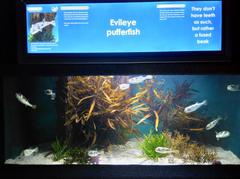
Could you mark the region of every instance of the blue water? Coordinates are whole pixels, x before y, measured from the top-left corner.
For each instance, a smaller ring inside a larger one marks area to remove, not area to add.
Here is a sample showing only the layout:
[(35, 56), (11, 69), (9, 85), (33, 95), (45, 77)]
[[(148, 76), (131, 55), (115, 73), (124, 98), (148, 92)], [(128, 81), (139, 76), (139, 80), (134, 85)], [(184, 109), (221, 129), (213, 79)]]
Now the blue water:
[[(56, 86), (57, 82), (62, 80), (56, 77), (30, 77), (25, 79), (15, 78), (6, 78), (4, 81), (5, 89), (4, 93), (5, 99), (4, 98), (5, 127), (6, 149), (9, 153), (5, 153), (9, 156), (18, 154), (15, 150), (20, 151), (27, 147), (40, 143), (53, 141), (55, 138), (58, 125), (60, 120), (57, 107), (57, 100), (60, 100)], [(232, 92), (227, 90), (227, 85), (232, 84), (240, 84), (240, 76), (228, 75), (159, 75), (153, 76), (154, 84), (154, 88), (158, 87), (159, 83), (164, 80), (163, 90), (165, 95), (170, 90), (174, 92), (176, 83), (180, 84), (185, 81), (193, 83), (191, 87), (197, 91), (194, 96), (186, 101), (185, 107), (196, 102), (202, 102), (203, 100), (207, 100), (208, 104), (200, 108), (196, 113), (208, 123), (218, 116), (220, 116), (227, 119), (221, 121), (212, 129), (208, 131), (205, 130), (201, 132), (207, 136), (211, 136), (211, 140), (207, 137), (205, 143), (211, 145), (219, 146), (226, 150), (230, 150), (240, 158), (240, 145), (239, 141), (240, 131), (240, 108), (239, 104), (240, 100), (240, 92)], [(35, 111), (26, 107), (18, 102), (15, 97), (15, 92), (21, 92), (29, 98), (32, 103), (38, 105), (37, 110)], [(150, 130), (154, 131), (153, 120), (146, 120), (147, 125), (137, 125), (138, 129), (144, 134), (148, 134)], [(223, 131), (225, 130), (229, 131), (231, 135), (218, 141), (215, 138), (215, 131)], [(54, 101), (43, 92), (47, 89), (51, 89), (57, 92), (56, 100)], [(145, 84), (144, 82), (137, 85), (131, 85), (131, 94), (135, 94), (138, 90), (139, 86), (143, 87)], [(163, 126), (161, 120), (158, 128), (160, 133)], [(119, 81), (119, 83), (124, 83), (124, 81)], [(136, 119), (137, 121), (141, 119)], [(198, 135), (199, 133), (194, 134)]]
[(192, 88), (200, 91), (189, 101), (196, 102), (200, 102), (206, 99), (209, 105), (202, 107), (204, 111), (203, 115), (210, 118), (209, 122), (214, 118), (218, 116), (226, 117), (226, 120), (220, 121), (218, 125), (213, 129), (207, 132), (214, 133), (211, 135), (215, 135), (215, 131), (219, 131), (228, 130), (232, 134), (228, 137), (215, 142), (217, 145), (222, 147), (227, 150), (230, 150), (237, 155), (240, 156), (240, 145), (239, 141), (240, 131), (240, 108), (239, 104), (240, 100), (240, 92), (232, 92), (227, 90), (227, 85), (232, 84), (240, 84), (240, 76), (222, 75), (160, 75), (154, 77), (156, 81), (160, 81), (161, 79), (165, 79), (165, 83), (164, 88), (166, 91), (169, 90), (174, 89), (175, 85), (174, 86), (174, 81), (181, 83), (185, 81), (192, 82)]

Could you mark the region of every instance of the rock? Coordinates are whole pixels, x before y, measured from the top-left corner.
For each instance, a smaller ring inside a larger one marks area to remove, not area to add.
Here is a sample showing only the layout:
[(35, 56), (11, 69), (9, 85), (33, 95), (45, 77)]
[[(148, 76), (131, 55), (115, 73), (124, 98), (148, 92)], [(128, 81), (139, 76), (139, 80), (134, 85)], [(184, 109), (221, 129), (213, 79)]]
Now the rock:
[(240, 164), (240, 159), (234, 154), (233, 153), (233, 152), (228, 150), (224, 150), (224, 149), (220, 147), (216, 147), (215, 150), (216, 148), (217, 156), (217, 160), (221, 162), (223, 164)]
[(139, 156), (143, 155), (142, 151), (138, 149), (130, 149), (129, 151), (128, 149), (128, 154), (134, 156)]
[(219, 161), (216, 160), (212, 162), (212, 165), (221, 165), (223, 164)]
[(5, 164), (15, 164), (17, 162), (13, 159), (7, 159), (5, 162)]

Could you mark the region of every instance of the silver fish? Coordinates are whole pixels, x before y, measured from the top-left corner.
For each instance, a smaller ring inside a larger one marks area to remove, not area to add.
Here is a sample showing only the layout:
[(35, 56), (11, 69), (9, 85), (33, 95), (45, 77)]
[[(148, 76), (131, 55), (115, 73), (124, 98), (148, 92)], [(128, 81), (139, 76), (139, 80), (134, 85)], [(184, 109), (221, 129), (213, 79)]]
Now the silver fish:
[(173, 153), (177, 153), (177, 151), (175, 150), (171, 150), (170, 148), (166, 147), (157, 147), (155, 150), (155, 152), (162, 154), (168, 154)]
[(30, 29), (30, 33), (33, 35), (39, 32), (42, 32), (42, 29), (50, 25), (56, 26), (55, 25), (55, 21), (47, 21), (44, 19), (40, 22), (38, 22), (34, 24), (33, 23)]
[(52, 91), (54, 90), (48, 89), (44, 91), (46, 95), (50, 96), (51, 98), (51, 100), (55, 100), (56, 95), (57, 94)]
[(32, 105), (27, 99), (26, 97), (19, 93), (16, 93), (16, 97), (18, 100), (20, 102), (26, 106), (33, 108), (31, 109), (36, 109), (37, 106), (36, 105)]
[(204, 101), (200, 103), (196, 102), (196, 103), (185, 108), (184, 111), (186, 113), (191, 113), (197, 110), (204, 105), (207, 105), (207, 100), (204, 100)]
[(240, 85), (232, 84), (231, 84), (227, 86), (227, 90), (233, 92), (235, 92), (240, 91)]
[(219, 140), (221, 138), (225, 138), (229, 136), (230, 136), (230, 132), (228, 131), (223, 131), (219, 132), (216, 132), (216, 139)]
[(88, 152), (88, 156), (93, 157), (95, 157), (99, 155), (100, 153), (96, 150), (89, 150)]
[(148, 76), (143, 77), (145, 76), (139, 76), (131, 78), (128, 80), (129, 84), (137, 84), (141, 83), (146, 80), (149, 79), (149, 80), (154, 78), (153, 77), (152, 75), (146, 75)]
[(212, 121), (208, 124), (207, 125), (205, 129), (208, 130), (209, 130), (215, 127), (219, 121), (223, 119), (223, 118), (219, 116), (220, 117), (218, 117), (214, 120)]
[(130, 85), (131, 84), (127, 84), (123, 83), (124, 84), (120, 84), (119, 87), (121, 90), (125, 90), (129, 89)]

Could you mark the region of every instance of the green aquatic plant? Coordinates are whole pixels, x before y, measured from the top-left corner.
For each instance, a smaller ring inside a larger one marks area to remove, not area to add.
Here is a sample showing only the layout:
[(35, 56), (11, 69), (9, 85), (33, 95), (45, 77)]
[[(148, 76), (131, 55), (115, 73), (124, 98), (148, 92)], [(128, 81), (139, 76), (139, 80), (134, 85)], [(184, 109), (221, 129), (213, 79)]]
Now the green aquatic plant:
[(90, 156), (89, 158), (87, 149), (80, 148), (78, 147), (74, 147), (76, 148), (72, 148), (68, 150), (66, 158), (64, 159), (64, 163), (67, 164), (77, 163), (78, 164), (88, 164), (90, 160)]
[(78, 164), (85, 164), (89, 163), (90, 158), (88, 155), (87, 149), (82, 148), (78, 147), (74, 147), (74, 148), (69, 147), (68, 142), (69, 141), (60, 142), (56, 137), (56, 140), (51, 144), (53, 155), (53, 160), (56, 161), (63, 159), (64, 159), (64, 163), (67, 164), (77, 163)]
[(158, 134), (153, 134), (151, 131), (148, 135), (144, 136), (144, 140), (143, 141), (140, 145), (140, 149), (141, 148), (143, 152), (146, 157), (152, 160), (157, 160), (159, 158), (164, 157), (168, 154), (161, 154), (156, 152), (155, 149), (158, 147), (168, 147), (170, 146), (170, 142), (167, 137), (166, 137), (164, 133)]
[(31, 42), (33, 41), (33, 36), (34, 35), (30, 34), (28, 36), (28, 41)]
[(68, 146), (66, 141), (64, 142), (60, 142), (57, 137), (56, 139), (51, 145), (52, 150), (53, 154), (53, 160), (56, 161), (63, 159), (69, 155), (69, 153)]

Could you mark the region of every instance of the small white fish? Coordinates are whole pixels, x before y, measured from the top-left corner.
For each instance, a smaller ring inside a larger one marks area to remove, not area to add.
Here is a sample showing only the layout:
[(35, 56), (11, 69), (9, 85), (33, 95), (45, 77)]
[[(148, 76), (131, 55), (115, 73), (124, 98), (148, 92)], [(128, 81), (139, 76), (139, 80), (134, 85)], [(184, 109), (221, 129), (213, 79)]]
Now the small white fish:
[(20, 102), (26, 106), (33, 108), (31, 109), (36, 109), (37, 106), (36, 105), (32, 105), (27, 99), (26, 97), (19, 93), (16, 93), (16, 97), (18, 100)]
[(177, 151), (175, 150), (171, 150), (170, 148), (166, 147), (157, 147), (155, 150), (155, 152), (162, 154), (168, 154), (173, 153), (177, 153)]
[(204, 105), (207, 105), (207, 100), (204, 100), (204, 101), (200, 103), (196, 102), (196, 103), (185, 108), (184, 111), (186, 113), (191, 113), (197, 110)]
[(216, 139), (219, 140), (221, 138), (225, 138), (229, 136), (230, 136), (230, 132), (228, 131), (223, 131), (219, 132), (216, 132)]
[(99, 155), (100, 153), (96, 150), (89, 150), (88, 152), (88, 156), (93, 157), (95, 157)]
[(123, 83), (125, 84), (120, 84), (119, 87), (121, 90), (125, 90), (129, 89), (130, 85), (131, 84), (127, 84)]
[(227, 86), (227, 90), (233, 92), (235, 92), (240, 91), (240, 85), (232, 84), (231, 84)]
[(127, 81), (131, 84), (138, 84), (144, 82), (142, 81), (153, 79), (153, 76), (151, 75), (146, 75), (148, 76), (143, 77), (145, 76), (140, 76), (131, 78)]
[(52, 25), (55, 26), (55, 21), (47, 21), (44, 19), (40, 22), (38, 22), (34, 24), (33, 23), (30, 29), (30, 33), (33, 35), (39, 32), (42, 32), (42, 29), (48, 26), (48, 25)]
[(215, 127), (219, 121), (223, 119), (223, 118), (219, 116), (220, 117), (218, 117), (214, 120), (208, 124), (207, 125), (205, 129), (208, 130), (209, 130)]
[(51, 100), (55, 100), (56, 95), (57, 94), (52, 91), (54, 90), (48, 89), (44, 91), (46, 95), (50, 96), (51, 98)]

